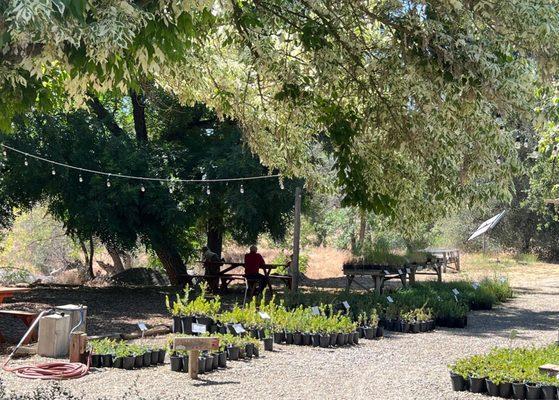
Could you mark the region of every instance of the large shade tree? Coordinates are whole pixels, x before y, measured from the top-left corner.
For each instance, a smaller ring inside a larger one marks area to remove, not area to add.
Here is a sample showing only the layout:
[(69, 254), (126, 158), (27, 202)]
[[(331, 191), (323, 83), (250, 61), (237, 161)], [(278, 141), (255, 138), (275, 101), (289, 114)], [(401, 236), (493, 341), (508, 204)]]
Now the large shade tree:
[(319, 181), (315, 167), (317, 150), (330, 152), (345, 203), (400, 217), (404, 221), (431, 219), (463, 203), (473, 206), (494, 197), (507, 198), (511, 191), (510, 178), (515, 166), (514, 141), (505, 126), (510, 112), (528, 114), (534, 105), (532, 94), (542, 74), (553, 72), (557, 51), (559, 19), (557, 0), (470, 1), (260, 0), (213, 0), (166, 2), (152, 1), (25, 0), (0, 3), (0, 43), (4, 56), (0, 62), (0, 112), (6, 129), (13, 115), (37, 102), (44, 107), (52, 106), (52, 89), (68, 93), (70, 107), (86, 101), (88, 93), (119, 89), (125, 92), (146, 77), (178, 93), (185, 102), (201, 101), (240, 122), (250, 146), (269, 167), (308, 178), (308, 182)]

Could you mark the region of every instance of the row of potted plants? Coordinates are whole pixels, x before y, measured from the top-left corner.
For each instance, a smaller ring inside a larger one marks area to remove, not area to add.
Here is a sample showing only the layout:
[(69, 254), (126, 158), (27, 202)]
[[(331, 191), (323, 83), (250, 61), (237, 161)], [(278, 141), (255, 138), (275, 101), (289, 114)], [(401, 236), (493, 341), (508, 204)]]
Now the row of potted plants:
[(433, 318), (431, 309), (423, 307), (400, 313), (397, 309), (392, 311), (390, 305), (385, 313), (386, 317), (381, 321), (384, 328), (390, 331), (393, 331), (405, 333), (418, 333), (431, 331), (435, 329), (435, 321)]
[(491, 396), (520, 399), (557, 399), (559, 395), (559, 381), (556, 377), (540, 372), (539, 367), (545, 364), (559, 364), (559, 346), (555, 344), (544, 347), (518, 348), (497, 348), (485, 355), (476, 355), (458, 360), (457, 362), (450, 366), (450, 374), (453, 391), (470, 391), (474, 393), (486, 393)]
[(91, 354), (90, 366), (97, 368), (103, 367), (112, 368), (132, 369), (153, 366), (164, 363), (166, 353), (166, 349), (153, 349), (143, 345), (129, 343), (107, 339), (94, 340), (89, 343)]
[[(248, 336), (242, 337), (229, 334), (217, 334), (211, 335), (220, 339), (220, 347), (218, 351), (212, 352), (202, 352), (199, 358), (198, 369), (198, 373), (210, 372), (219, 368), (226, 368), (228, 360), (234, 361), (242, 359), (248, 360), (254, 357), (259, 357), (261, 346), (259, 340)], [(179, 336), (189, 336), (187, 335), (174, 335), (169, 338), (168, 342), (168, 346), (170, 357), (170, 366), (172, 371), (179, 372), (188, 372), (188, 352), (180, 350), (176, 350), (172, 348), (173, 338)]]

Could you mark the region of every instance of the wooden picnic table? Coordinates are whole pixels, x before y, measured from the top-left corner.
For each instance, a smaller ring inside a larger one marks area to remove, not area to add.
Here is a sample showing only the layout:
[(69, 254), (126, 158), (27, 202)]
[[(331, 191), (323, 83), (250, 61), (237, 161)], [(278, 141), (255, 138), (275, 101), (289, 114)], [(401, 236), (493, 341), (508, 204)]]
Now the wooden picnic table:
[[(31, 312), (22, 311), (14, 310), (0, 310), (0, 315), (6, 316), (18, 319), (22, 321), (25, 325), (27, 327), (31, 326), (38, 314)], [(5, 299), (13, 297), (17, 293), (25, 293), (30, 291), (30, 288), (6, 287), (0, 287), (0, 305), (4, 302)], [(26, 343), (36, 338), (36, 334), (32, 334), (27, 338)], [(0, 343), (5, 342), (5, 337), (0, 330)]]
[[(221, 279), (221, 287), (225, 292), (230, 281), (237, 279), (245, 279), (244, 270), (242, 274), (231, 273), (237, 268), (245, 268), (245, 262), (216, 261), (214, 262), (200, 260), (196, 262), (206, 265), (213, 265), (218, 266), (221, 268), (217, 275), (203, 275), (198, 277), (204, 278), (206, 281), (210, 279)], [(272, 294), (273, 292), (271, 282), (271, 278), (278, 278), (285, 282), (290, 289), (291, 287), (291, 276), (287, 275), (272, 275), (272, 270), (282, 267), (288, 267), (284, 264), (266, 264), (258, 268), (263, 271), (265, 283)]]
[[(446, 272), (447, 267), (460, 271), (460, 251), (455, 248), (427, 248), (422, 250), (422, 251), (430, 254), (438, 260), (442, 262), (443, 268), (443, 272)], [(454, 267), (451, 267), (450, 264), (454, 264)]]

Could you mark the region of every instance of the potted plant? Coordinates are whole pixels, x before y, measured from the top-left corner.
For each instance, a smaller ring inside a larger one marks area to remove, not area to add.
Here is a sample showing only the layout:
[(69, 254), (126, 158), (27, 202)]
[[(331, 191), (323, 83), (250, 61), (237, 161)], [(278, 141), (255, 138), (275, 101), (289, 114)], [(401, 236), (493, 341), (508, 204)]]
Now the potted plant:
[(170, 359), (171, 371), (178, 372), (182, 370), (183, 366), (183, 358), (177, 351), (173, 351), (175, 352), (170, 353)]

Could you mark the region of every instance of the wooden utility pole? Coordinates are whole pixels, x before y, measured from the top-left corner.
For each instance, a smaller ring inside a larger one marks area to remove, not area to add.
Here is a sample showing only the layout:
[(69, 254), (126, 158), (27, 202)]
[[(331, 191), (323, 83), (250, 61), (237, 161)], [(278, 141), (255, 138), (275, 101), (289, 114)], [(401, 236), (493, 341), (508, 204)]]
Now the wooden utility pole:
[(292, 291), (297, 293), (299, 284), (299, 250), (300, 246), (301, 210), (301, 188), (297, 186), (295, 193), (294, 225), (293, 242), (293, 254), (291, 266), (292, 270)]

